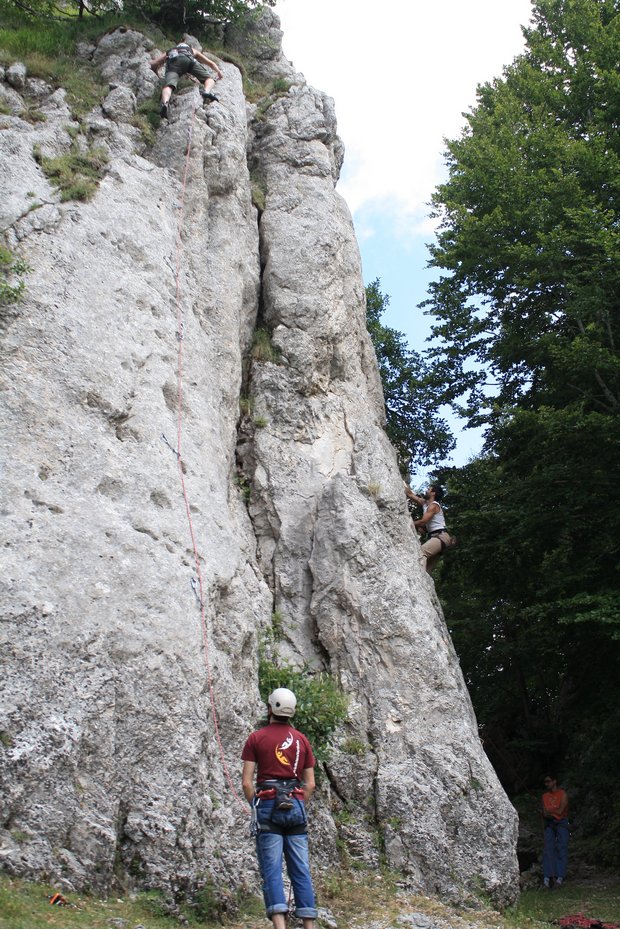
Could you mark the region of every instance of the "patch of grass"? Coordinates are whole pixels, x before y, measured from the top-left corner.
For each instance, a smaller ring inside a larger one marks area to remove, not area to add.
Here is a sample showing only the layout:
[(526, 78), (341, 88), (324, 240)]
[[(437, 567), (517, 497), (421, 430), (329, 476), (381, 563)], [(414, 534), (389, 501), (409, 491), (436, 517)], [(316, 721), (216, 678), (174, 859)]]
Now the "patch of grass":
[(241, 492), (242, 497), (245, 502), (249, 502), (251, 495), (251, 486), (248, 480), (243, 474), (236, 475), (235, 481)]
[(271, 89), (272, 93), (279, 95), (286, 95), (290, 89), (293, 84), (285, 78), (279, 77), (273, 81)]
[(353, 823), (354, 821), (353, 811), (347, 806), (345, 806), (341, 809), (333, 814), (333, 819), (336, 825), (348, 825)]
[(253, 421), (255, 428), (260, 429), (264, 428), (268, 425), (268, 421), (265, 417), (261, 416), (256, 416)]
[(29, 104), (19, 113), (20, 118), (32, 124), (35, 124), (41, 122), (45, 122), (47, 118), (43, 112), (33, 105)]
[(0, 306), (6, 306), (18, 303), (22, 298), (25, 288), (25, 284), (21, 277), (31, 269), (23, 259), (16, 258), (6, 246), (0, 245)]
[(279, 355), (279, 350), (273, 346), (269, 332), (263, 328), (258, 328), (254, 334), (252, 346), (250, 353), (252, 358), (256, 361), (261, 362), (277, 362)]
[(112, 24), (116, 25), (120, 22), (117, 17), (86, 17), (81, 21), (71, 17), (56, 20), (43, 17), (30, 17), (11, 8), (10, 4), (3, 2), (0, 6), (0, 63), (6, 66), (17, 60), (23, 61), (26, 66), (28, 76), (42, 79), (56, 88), (63, 87), (66, 91), (69, 105), (75, 114), (86, 114), (107, 92), (107, 85), (101, 81), (94, 67), (76, 57), (75, 50), (77, 41), (92, 41)]
[(271, 631), (274, 643), (282, 640), (284, 633), (283, 625), (284, 619), (280, 610), (274, 610), (271, 616)]
[(86, 201), (92, 199), (96, 191), (109, 157), (103, 148), (89, 148), (86, 152), (82, 152), (74, 141), (69, 153), (52, 158), (45, 157), (38, 146), (34, 146), (33, 153), (34, 157), (52, 184), (58, 187), (61, 193), (61, 201), (76, 200)]
[(243, 416), (249, 416), (253, 411), (254, 405), (253, 398), (246, 396), (241, 396), (239, 400), (239, 407), (240, 411)]
[[(178, 911), (172, 916), (163, 894), (157, 891), (142, 892), (130, 898), (101, 900), (93, 896), (64, 892), (71, 907), (58, 907), (49, 905), (49, 897), (59, 889), (50, 884), (28, 882), (0, 873), (0, 910), (2, 926), (11, 929), (106, 929), (115, 924), (148, 929), (179, 929)], [(402, 876), (386, 869), (371, 870), (353, 862), (336, 870), (332, 869), (314, 874), (319, 906), (328, 906), (340, 926), (399, 925), (398, 917), (416, 912), (426, 914), (433, 923), (455, 927), (463, 925), (463, 915), (469, 923), (470, 911), (448, 906), (437, 899), (405, 892), (402, 885)], [(518, 905), (507, 911), (503, 916), (492, 910), (475, 909), (475, 925), (493, 926), (497, 929), (549, 929), (560, 915), (582, 912), (589, 917), (614, 922), (620, 921), (620, 882), (615, 874), (565, 886), (560, 892), (525, 891)], [(237, 891), (221, 891), (207, 880), (208, 889), (199, 900), (181, 907), (188, 929), (213, 929), (224, 926), (228, 929), (247, 929), (248, 924), (265, 922), (262, 902), (248, 887)], [(222, 905), (220, 893), (231, 903)], [(211, 917), (207, 919), (205, 909), (210, 909)], [(199, 920), (197, 906), (202, 908)]]
[(381, 494), (382, 488), (380, 482), (372, 481), (367, 484), (366, 489), (369, 496), (376, 500)]
[(160, 110), (160, 90), (158, 86), (151, 99), (143, 102), (138, 105), (137, 111), (132, 120), (133, 125), (140, 129), (145, 143), (149, 146), (153, 146), (156, 135), (156, 131), (161, 123)]
[(12, 110), (6, 99), (0, 97), (0, 115), (12, 115)]
[(570, 879), (560, 888), (549, 891), (538, 888), (524, 890), (515, 906), (506, 911), (505, 916), (509, 926), (521, 929), (525, 926), (539, 923), (548, 924), (562, 916), (571, 914), (582, 913), (587, 917), (605, 922), (620, 922), (620, 880), (615, 875), (611, 880), (602, 875), (598, 878), (573, 883)]
[(347, 754), (355, 756), (359, 756), (365, 754), (369, 751), (369, 745), (356, 737), (350, 737), (345, 739), (341, 746), (341, 750)]
[(2, 926), (8, 929), (104, 929), (110, 929), (113, 920), (120, 920), (119, 925), (135, 926), (141, 925), (146, 929), (178, 929), (178, 920), (164, 914), (162, 909), (156, 906), (157, 893), (139, 894), (133, 899), (120, 900), (115, 897), (108, 900), (101, 900), (94, 897), (63, 892), (71, 906), (51, 906), (48, 899), (59, 889), (51, 884), (32, 883), (0, 874), (0, 910)]
[(265, 211), (266, 203), (267, 187), (265, 179), (258, 171), (255, 170), (250, 173), (251, 191), (252, 203), (261, 213)]
[[(319, 906), (327, 904), (334, 915), (339, 925), (348, 926), (353, 918), (356, 925), (368, 925), (375, 922), (379, 926), (394, 926), (400, 913), (411, 912), (411, 907), (407, 908), (408, 900), (397, 897), (394, 882), (389, 875), (379, 872), (342, 867), (336, 872), (328, 872), (320, 876), (317, 882), (317, 894)], [(424, 898), (414, 898), (416, 900), (415, 911), (422, 912), (426, 910)], [(357, 916), (363, 913), (365, 918), (359, 922)]]
[(268, 86), (257, 82), (253, 82), (246, 74), (243, 74), (243, 89), (245, 97), (251, 103), (258, 103), (268, 97), (270, 90)]

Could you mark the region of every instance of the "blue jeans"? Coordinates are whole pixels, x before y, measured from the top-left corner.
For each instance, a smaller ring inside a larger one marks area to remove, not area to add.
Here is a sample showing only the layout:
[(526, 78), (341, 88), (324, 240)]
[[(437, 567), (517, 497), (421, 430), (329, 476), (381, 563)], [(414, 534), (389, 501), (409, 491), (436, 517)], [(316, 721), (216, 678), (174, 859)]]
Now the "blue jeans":
[(545, 821), (544, 834), (543, 876), (548, 879), (554, 877), (564, 879), (566, 875), (567, 865), (569, 833), (569, 826), (567, 818), (551, 822)]
[(262, 887), (267, 916), (288, 912), (288, 905), (284, 891), (282, 875), (282, 860), (284, 855), (294, 894), (295, 904), (294, 915), (298, 918), (317, 918), (317, 912), (309, 864), (307, 833), (305, 829), (305, 810), (303, 801), (296, 800), (293, 810), (275, 812), (276, 823), (272, 822), (275, 799), (255, 801), (258, 825), (260, 830), (256, 838), (257, 855), (263, 883)]

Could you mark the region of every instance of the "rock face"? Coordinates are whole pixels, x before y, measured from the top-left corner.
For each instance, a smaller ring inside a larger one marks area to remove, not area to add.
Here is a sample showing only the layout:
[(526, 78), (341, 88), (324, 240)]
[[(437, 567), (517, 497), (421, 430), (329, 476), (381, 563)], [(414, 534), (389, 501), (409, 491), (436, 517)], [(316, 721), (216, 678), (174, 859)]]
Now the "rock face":
[[(192, 890), (206, 876), (224, 886), (255, 870), (246, 806), (239, 797), (240, 749), (262, 712), (257, 684), (258, 642), (277, 610), (286, 634), (281, 650), (288, 660), (336, 675), (349, 696), (349, 712), (314, 803), (311, 842), (316, 867), (337, 862), (335, 813), (346, 807), (348, 820), (337, 827), (352, 857), (375, 867), (381, 854), (418, 889), (456, 896), (468, 888), (484, 888), (501, 904), (517, 894), (516, 818), (480, 746), (474, 715), (434, 590), (421, 566), (393, 450), (383, 431), (383, 400), (374, 353), (365, 329), (364, 290), (351, 216), (335, 188), (343, 156), (331, 99), (307, 85), (282, 55), (278, 20), (269, 9), (251, 30), (231, 36), (261, 79), (279, 79), (279, 92), (248, 106), (237, 67), (224, 62), (219, 102), (203, 109), (195, 87), (178, 93), (150, 151), (133, 123), (136, 107), (153, 93), (152, 43), (131, 30), (108, 34), (82, 57), (90, 56), (112, 86), (101, 107), (78, 127), (62, 92), (43, 87), (15, 66), (0, 91), (12, 115), (0, 116), (3, 171), (2, 226), (8, 247), (29, 265), (22, 302), (2, 307), (3, 547), (0, 856), (12, 873), (65, 879), (67, 886), (107, 887), (115, 881)], [(46, 157), (68, 153), (77, 131), (82, 148), (94, 142), (108, 153), (107, 170), (93, 201), (63, 203), (32, 155), (35, 144)], [(267, 331), (272, 348), (262, 357), (249, 352), (256, 327)], [(28, 122), (20, 114), (34, 94), (46, 121)]]

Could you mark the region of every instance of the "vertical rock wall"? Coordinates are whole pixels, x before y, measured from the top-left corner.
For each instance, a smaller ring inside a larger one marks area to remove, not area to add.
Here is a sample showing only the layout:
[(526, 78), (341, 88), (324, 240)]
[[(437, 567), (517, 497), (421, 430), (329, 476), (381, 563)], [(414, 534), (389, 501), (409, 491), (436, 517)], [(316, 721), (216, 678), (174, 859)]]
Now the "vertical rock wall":
[[(355, 812), (342, 833), (351, 855), (374, 866), (381, 852), (420, 889), (450, 893), (480, 884), (504, 902), (516, 893), (516, 819), (481, 749), (471, 706), (430, 579), (423, 573), (392, 450), (382, 429), (383, 404), (376, 364), (365, 328), (364, 289), (349, 210), (334, 189), (342, 157), (331, 99), (307, 86), (282, 55), (277, 20), (268, 9), (252, 30), (231, 36), (263, 80), (285, 77), (291, 88), (247, 109), (238, 70), (226, 63), (220, 102), (203, 111), (195, 88), (175, 96), (171, 118), (148, 153), (132, 121), (137, 103), (152, 93), (151, 43), (132, 31), (107, 35), (89, 54), (114, 87), (79, 135), (106, 147), (111, 162), (93, 201), (61, 203), (31, 155), (35, 143), (46, 156), (68, 151), (77, 129), (62, 93), (31, 81), (19, 89), (0, 83), (15, 115), (3, 117), (0, 147), (11, 187), (1, 209), (7, 244), (30, 265), (23, 302), (2, 310), (3, 557), (2, 644), (3, 681), (0, 824), (4, 865), (17, 873), (59, 876), (80, 885), (108, 886), (112, 879), (190, 888), (207, 873), (222, 884), (253, 865), (252, 847), (245, 837), (246, 811), (227, 784), (211, 709), (211, 693), (217, 706), (224, 762), (237, 784), (242, 741), (258, 719), (257, 640), (276, 608), (284, 619), (286, 657), (337, 674), (350, 697), (350, 713), (314, 809), (313, 850), (318, 864), (337, 860), (332, 812), (344, 804)], [(256, 324), (267, 329), (274, 349), (272, 361), (250, 360), (248, 352)], [(195, 592), (198, 577), (186, 514), (191, 518), (204, 581), (205, 629)], [(24, 100), (35, 93), (47, 121), (33, 126), (18, 116)], [(260, 215), (252, 205), (250, 172), (267, 196)], [(180, 465), (188, 497), (186, 512), (179, 471), (179, 370), (182, 388)], [(240, 415), (239, 396), (248, 396), (252, 415)]]

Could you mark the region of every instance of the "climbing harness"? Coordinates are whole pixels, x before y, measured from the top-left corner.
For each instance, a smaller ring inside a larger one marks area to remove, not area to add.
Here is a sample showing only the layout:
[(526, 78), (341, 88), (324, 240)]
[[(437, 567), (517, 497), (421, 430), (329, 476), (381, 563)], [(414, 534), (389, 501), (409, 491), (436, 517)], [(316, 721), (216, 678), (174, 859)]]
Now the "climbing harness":
[(282, 810), (288, 810), (293, 808), (295, 797), (303, 796), (303, 791), (301, 784), (297, 778), (277, 779), (273, 778), (262, 781), (257, 786), (256, 794), (260, 799), (275, 799), (275, 809)]
[(219, 726), (210, 657), (202, 571), (185, 478), (182, 456), (183, 421), (183, 369), (184, 323), (181, 295), (181, 260), (183, 248), (182, 235), (184, 221), (185, 199), (193, 133), (196, 111), (194, 107), (188, 133), (188, 140), (182, 182), (175, 252), (175, 291), (178, 352), (177, 361), (177, 439), (176, 450), (162, 433), (162, 439), (175, 455), (195, 562), (196, 577), (192, 578), (191, 585), (199, 605), (201, 619), (202, 651), (206, 669), (212, 716), (223, 771), (229, 787), (235, 799), (245, 812), (248, 813), (247, 805), (241, 798), (233, 782), (225, 757)]

